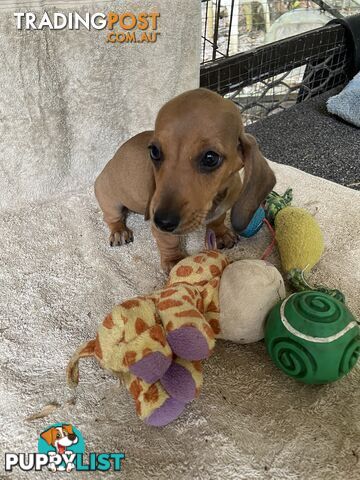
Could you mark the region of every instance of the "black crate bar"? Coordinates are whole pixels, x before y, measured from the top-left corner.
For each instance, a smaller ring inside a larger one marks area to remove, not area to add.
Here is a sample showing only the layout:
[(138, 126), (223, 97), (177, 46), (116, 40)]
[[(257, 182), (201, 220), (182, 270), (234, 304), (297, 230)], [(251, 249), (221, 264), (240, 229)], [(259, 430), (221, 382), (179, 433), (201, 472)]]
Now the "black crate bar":
[[(316, 65), (323, 64), (325, 71), (331, 71), (332, 63), (336, 63), (335, 68), (341, 73), (332, 78), (331, 88), (345, 82), (351, 61), (351, 54), (345, 28), (341, 25), (329, 25), (324, 27), (314, 30), (276, 42), (242, 53), (227, 58), (219, 59), (201, 66), (200, 73), (200, 86), (214, 90), (223, 95), (228, 94), (247, 86), (304, 65), (313, 65), (316, 71)], [(316, 79), (317, 87), (322, 86), (318, 79), (325, 76), (317, 71)], [(320, 93), (321, 88), (317, 88), (316, 94)], [(308, 75), (308, 80), (311, 81), (311, 75)], [(329, 89), (324, 85), (323, 90)], [(327, 57), (331, 60), (326, 62)]]

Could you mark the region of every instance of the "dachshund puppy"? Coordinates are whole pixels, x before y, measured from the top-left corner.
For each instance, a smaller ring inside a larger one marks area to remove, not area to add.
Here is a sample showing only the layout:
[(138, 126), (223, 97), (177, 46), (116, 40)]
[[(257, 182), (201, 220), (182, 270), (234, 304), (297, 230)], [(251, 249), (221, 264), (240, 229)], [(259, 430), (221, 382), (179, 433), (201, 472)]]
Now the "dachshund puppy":
[[(154, 131), (145, 131), (135, 136), (122, 145), (98, 177), (95, 184), (95, 194), (110, 230), (110, 245), (122, 245), (133, 241), (133, 233), (126, 225), (126, 215), (129, 210), (145, 215), (145, 219), (151, 219), (153, 234), (159, 248), (163, 270), (168, 271), (184, 256), (181, 246), (181, 237), (205, 224), (215, 232), (218, 248), (230, 248), (234, 246), (237, 236), (248, 224), (256, 210), (275, 185), (275, 176), (260, 151), (254, 138), (245, 133), (239, 110), (234, 103), (209, 90), (200, 88), (183, 93), (165, 104), (158, 113)], [(226, 213), (231, 208), (231, 221), (234, 231), (224, 225)], [(244, 180), (242, 181), (239, 172), (244, 167)]]

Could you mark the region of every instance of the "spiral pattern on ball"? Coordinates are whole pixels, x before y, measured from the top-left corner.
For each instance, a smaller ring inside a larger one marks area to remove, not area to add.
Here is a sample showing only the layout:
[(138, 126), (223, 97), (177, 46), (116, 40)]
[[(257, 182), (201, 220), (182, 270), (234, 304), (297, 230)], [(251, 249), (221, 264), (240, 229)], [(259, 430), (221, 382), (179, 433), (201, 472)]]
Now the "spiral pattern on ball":
[(350, 372), (357, 362), (360, 357), (360, 337), (358, 336), (351, 341), (346, 347), (343, 354), (340, 364), (339, 371), (339, 375), (345, 375)]
[(296, 312), (300, 315), (311, 321), (328, 323), (337, 322), (342, 316), (342, 310), (333, 298), (315, 291), (313, 292), (304, 292), (291, 298), (290, 301)]
[(316, 363), (313, 357), (302, 345), (291, 339), (287, 338), (280, 338), (272, 341), (269, 351), (270, 355), (277, 366), (289, 375), (295, 378), (301, 379), (314, 374), (316, 370)]

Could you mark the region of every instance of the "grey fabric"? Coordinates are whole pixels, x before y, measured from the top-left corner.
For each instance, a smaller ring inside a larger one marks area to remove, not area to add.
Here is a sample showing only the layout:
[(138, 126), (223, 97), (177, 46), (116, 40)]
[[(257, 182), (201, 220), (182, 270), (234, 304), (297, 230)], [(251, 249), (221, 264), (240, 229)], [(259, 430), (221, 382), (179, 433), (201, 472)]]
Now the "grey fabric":
[(360, 133), (358, 128), (328, 113), (326, 103), (329, 97), (339, 93), (339, 89), (334, 89), (325, 94), (294, 106), (280, 113), (272, 115), (263, 120), (257, 122), (246, 128), (249, 132), (256, 136), (265, 155), (274, 161), (284, 164), (291, 165), (307, 172), (356, 189), (360, 189), (360, 170), (359, 166), (360, 138)]
[[(31, 203), (18, 210), (0, 215), (1, 284), (0, 295), (0, 409), (1, 415), (0, 444), (1, 454), (7, 451), (36, 452), (38, 436), (43, 429), (57, 421), (70, 422), (79, 428), (85, 439), (88, 452), (126, 451), (123, 474), (98, 474), (70, 473), (73, 478), (145, 479), (216, 480), (284, 479), (289, 480), (357, 480), (360, 475), (359, 451), (360, 417), (360, 364), (349, 376), (335, 384), (324, 386), (306, 386), (289, 379), (271, 363), (262, 342), (247, 346), (218, 341), (214, 354), (205, 364), (204, 375), (205, 384), (200, 398), (190, 404), (177, 421), (162, 429), (147, 427), (136, 417), (132, 400), (125, 389), (90, 359), (80, 364), (80, 381), (75, 406), (70, 400), (72, 395), (65, 386), (65, 366), (74, 349), (83, 341), (94, 337), (98, 324), (113, 305), (137, 294), (149, 292), (164, 283), (165, 278), (159, 271), (159, 256), (148, 225), (140, 216), (131, 215), (129, 223), (135, 234), (134, 244), (112, 249), (107, 245), (108, 234), (92, 192), (79, 192), (73, 195), (64, 194), (43, 203)], [(341, 289), (347, 296), (349, 306), (359, 318), (360, 312), (359, 282), (360, 277), (360, 193), (304, 173), (290, 167), (274, 164), (280, 192), (289, 186), (294, 186), (295, 203), (313, 212), (325, 233), (326, 249), (321, 261), (314, 270), (313, 280)], [(254, 238), (244, 239), (228, 254), (232, 259), (259, 258), (270, 241), (269, 233), (264, 229)], [(24, 419), (54, 400), (62, 406), (45, 418), (29, 422)], [(50, 473), (16, 472), (9, 477), (18, 480), (50, 478)], [(203, 231), (188, 239), (189, 252), (201, 249), (204, 241)], [(279, 264), (275, 253), (269, 260)]]
[[(182, 1), (180, 6), (166, 0), (149, 1), (117, 0), (102, 6), (101, 11), (160, 11), (159, 38), (155, 44), (109, 44), (105, 42), (106, 32), (82, 29), (78, 31), (34, 31), (16, 30), (13, 12), (2, 12), (0, 26), (0, 57), (2, 67), (0, 71), (0, 208), (15, 208), (34, 200), (43, 200), (62, 193), (91, 185), (96, 175), (113, 155), (119, 145), (132, 135), (153, 127), (155, 115), (162, 104), (174, 96), (198, 85), (200, 41), (200, 3), (193, 0)], [(76, 8), (79, 13), (88, 12), (88, 7)], [(49, 13), (58, 9), (46, 9)]]
[(327, 106), (330, 113), (334, 114), (360, 128), (360, 71), (345, 87), (340, 93), (328, 99)]

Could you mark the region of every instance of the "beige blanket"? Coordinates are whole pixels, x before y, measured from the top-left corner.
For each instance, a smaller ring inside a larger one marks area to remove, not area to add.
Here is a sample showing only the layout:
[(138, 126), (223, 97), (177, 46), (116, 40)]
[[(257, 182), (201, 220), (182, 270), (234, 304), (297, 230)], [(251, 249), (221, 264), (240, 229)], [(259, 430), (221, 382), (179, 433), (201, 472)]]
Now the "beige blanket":
[[(32, 200), (41, 201), (65, 192), (78, 191), (91, 185), (99, 172), (121, 144), (134, 134), (153, 128), (156, 113), (165, 102), (179, 93), (198, 86), (200, 49), (200, 2), (193, 0), (181, 0), (181, 6), (167, 0), (114, 0), (89, 6), (87, 1), (69, 2), (70, 12), (76, 11), (80, 14), (114, 11), (119, 13), (160, 12), (158, 27), (159, 37), (155, 44), (116, 44), (106, 43), (106, 30), (39, 30), (35, 31), (17, 30), (14, 15), (15, 7), (0, 11), (0, 140), (0, 210), (16, 208)], [(69, 11), (56, 1), (46, 2), (51, 8), (30, 8), (41, 18), (45, 9), (48, 13)]]
[[(79, 428), (85, 439), (88, 452), (125, 451), (126, 459), (123, 473), (94, 474), (72, 473), (73, 478), (154, 479), (219, 479), (354, 480), (360, 477), (359, 449), (360, 405), (360, 364), (347, 378), (328, 386), (306, 386), (289, 379), (272, 364), (262, 343), (244, 346), (218, 341), (215, 353), (205, 365), (205, 385), (200, 398), (188, 406), (181, 418), (163, 429), (149, 428), (136, 418), (132, 402), (125, 389), (90, 360), (81, 364), (81, 378), (74, 406), (65, 384), (65, 365), (78, 343), (93, 337), (98, 323), (114, 303), (161, 286), (165, 279), (159, 268), (158, 253), (148, 225), (140, 216), (132, 215), (129, 222), (135, 233), (134, 244), (113, 250), (107, 244), (108, 234), (91, 191), (73, 195), (62, 195), (38, 204), (30, 204), (15, 212), (3, 213), (0, 218), (0, 338), (0, 409), (1, 415), (0, 444), (1, 456), (5, 451), (36, 452), (38, 435), (47, 426), (57, 421), (71, 422)], [(314, 273), (314, 280), (339, 288), (346, 294), (350, 308), (360, 317), (359, 285), (360, 276), (360, 193), (311, 176), (290, 167), (274, 165), (278, 178), (278, 191), (293, 185), (296, 204), (307, 208), (315, 214), (325, 234), (326, 250)], [(241, 241), (229, 254), (231, 258), (258, 258), (270, 240), (265, 229), (254, 238)], [(52, 401), (61, 406), (46, 418), (30, 421), (24, 420)], [(51, 478), (49, 473), (21, 473), (17, 470), (10, 479)], [(188, 240), (189, 252), (203, 247), (203, 234), (199, 232)]]
[(21, 9), (25, 9), (29, 11), (33, 9), (48, 7), (77, 7), (85, 5), (97, 5), (103, 3), (110, 3), (106, 0), (80, 0), (76, 1), (72, 0), (0, 0), (0, 9), (4, 9), (11, 10), (15, 11), (16, 8)]

